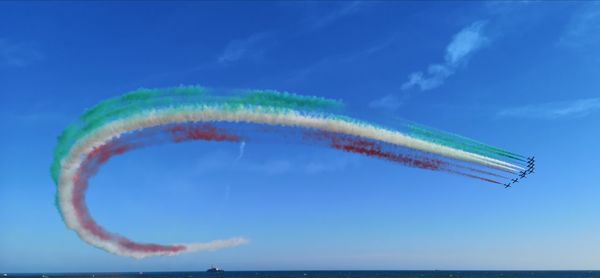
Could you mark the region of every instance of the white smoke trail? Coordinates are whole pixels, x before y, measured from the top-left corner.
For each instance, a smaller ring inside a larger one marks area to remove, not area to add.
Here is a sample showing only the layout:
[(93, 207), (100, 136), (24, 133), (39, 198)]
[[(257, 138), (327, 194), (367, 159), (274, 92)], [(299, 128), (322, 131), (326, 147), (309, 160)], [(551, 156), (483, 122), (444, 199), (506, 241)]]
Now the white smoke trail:
[(239, 153), (235, 160), (235, 163), (239, 162), (243, 156), (244, 155), (245, 145), (246, 145), (245, 141), (242, 141), (240, 144)]
[(248, 239), (241, 237), (237, 237), (239, 238), (234, 238), (226, 240), (216, 240), (206, 243), (200, 243), (184, 244), (186, 247), (186, 252), (211, 251), (215, 251), (224, 248), (234, 247), (249, 243)]
[[(187, 249), (180, 252), (157, 252), (135, 251), (113, 239), (105, 240), (94, 234), (80, 223), (76, 215), (76, 208), (73, 202), (73, 196), (75, 189), (75, 180), (80, 167), (89, 153), (125, 133), (168, 124), (192, 122), (237, 122), (311, 128), (329, 132), (360, 137), (396, 145), (473, 163), (513, 173), (523, 168), (519, 166), (491, 158), (410, 137), (399, 132), (385, 129), (370, 125), (321, 116), (308, 115), (293, 111), (282, 112), (266, 108), (245, 108), (237, 110), (227, 110), (216, 107), (202, 106), (189, 106), (181, 108), (169, 108), (149, 110), (129, 117), (116, 120), (101, 127), (77, 141), (72, 147), (67, 155), (61, 162), (61, 171), (58, 185), (59, 189), (59, 206), (68, 227), (74, 230), (85, 241), (93, 245), (119, 255), (139, 258), (158, 255), (175, 255), (182, 252), (204, 251), (236, 246), (249, 242), (245, 239), (239, 238), (224, 240), (218, 240), (206, 243), (193, 243), (183, 244)], [(239, 160), (243, 154), (245, 143), (241, 142)]]

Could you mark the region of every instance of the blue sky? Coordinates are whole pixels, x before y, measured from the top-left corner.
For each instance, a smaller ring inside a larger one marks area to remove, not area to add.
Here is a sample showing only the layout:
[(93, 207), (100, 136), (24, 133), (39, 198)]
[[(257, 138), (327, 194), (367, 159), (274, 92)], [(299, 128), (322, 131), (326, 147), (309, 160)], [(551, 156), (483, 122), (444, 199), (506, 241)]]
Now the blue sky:
[[(230, 270), (275, 269), (600, 269), (600, 224), (596, 219), (600, 206), (598, 128), (600, 119), (600, 7), (597, 3), (559, 2), (401, 2), (249, 3), (235, 2), (29, 3), (0, 3), (0, 120), (3, 126), (0, 187), (0, 272), (201, 270), (213, 263)], [(343, 100), (355, 115), (392, 125), (399, 117), (470, 137), (519, 153), (537, 155), (537, 173), (509, 190), (452, 175), (424, 171), (344, 153), (301, 146), (247, 144), (240, 160), (238, 144), (193, 143), (159, 146), (112, 159), (91, 182), (87, 203), (95, 219), (108, 229), (141, 241), (170, 243), (202, 241), (244, 235), (252, 241), (247, 246), (213, 252), (139, 260), (114, 256), (84, 243), (64, 225), (53, 203), (55, 189), (48, 172), (57, 135), (85, 109), (104, 99), (143, 87), (168, 87), (182, 84), (226, 88), (274, 89)]]

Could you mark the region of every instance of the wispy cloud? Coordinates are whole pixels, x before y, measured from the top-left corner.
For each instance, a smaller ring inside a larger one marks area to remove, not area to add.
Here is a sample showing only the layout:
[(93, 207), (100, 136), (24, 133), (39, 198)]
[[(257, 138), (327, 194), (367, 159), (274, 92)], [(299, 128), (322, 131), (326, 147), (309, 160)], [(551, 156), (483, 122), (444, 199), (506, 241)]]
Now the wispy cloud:
[(517, 107), (505, 109), (499, 112), (497, 116), (504, 117), (532, 118), (537, 119), (554, 119), (572, 117), (581, 117), (586, 116), (594, 112), (600, 111), (600, 98), (590, 98), (588, 99), (581, 99), (572, 101), (556, 102), (547, 103)]
[[(263, 56), (265, 44), (271, 36), (267, 33), (264, 32), (260, 33), (256, 33), (246, 38), (232, 40), (225, 48), (221, 55), (220, 54), (216, 61), (220, 64), (226, 64), (238, 61), (246, 58), (253, 59), (259, 59)], [(335, 3), (335, 7), (327, 13), (318, 15), (311, 14), (302, 25), (304, 30), (301, 31), (307, 31), (306, 28), (311, 29), (316, 29), (324, 27), (342, 18), (353, 14), (360, 10), (361, 2), (359, 1), (352, 1), (348, 2), (343, 2)]]
[(0, 63), (8, 66), (19, 67), (25, 67), (29, 65), (42, 60), (44, 55), (30, 43), (19, 42), (19, 43), (0, 38)]
[(396, 110), (402, 105), (402, 101), (396, 96), (391, 94), (383, 97), (379, 99), (374, 100), (369, 103), (369, 108), (381, 109), (390, 110)]
[(356, 13), (360, 8), (361, 2), (357, 1), (352, 1), (348, 2), (340, 2), (339, 6), (331, 11), (330, 13), (323, 15), (318, 18), (311, 18), (312, 26), (314, 28), (321, 28), (330, 24), (334, 22), (343, 17)]
[(391, 36), (383, 40), (375, 42), (369, 47), (355, 51), (344, 53), (339, 53), (335, 55), (325, 57), (322, 59), (294, 71), (290, 74), (286, 74), (286, 78), (288, 82), (297, 84), (304, 82), (311, 76), (316, 76), (325, 71), (330, 72), (335, 67), (341, 67), (352, 66), (358, 60), (365, 59), (369, 59), (370, 56), (375, 55), (387, 48), (391, 47), (396, 41), (396, 36)]
[(251, 59), (259, 59), (264, 53), (259, 46), (265, 41), (268, 37), (266, 33), (257, 33), (243, 39), (236, 39), (231, 41), (226, 47), (222, 54), (218, 58), (217, 60), (219, 64), (227, 64), (248, 58)]
[(486, 23), (483, 21), (477, 21), (463, 29), (453, 36), (452, 40), (446, 48), (444, 63), (434, 64), (429, 65), (425, 72), (421, 71), (411, 73), (408, 78), (408, 81), (402, 85), (402, 90), (407, 90), (416, 87), (423, 91), (433, 89), (443, 84), (447, 78), (455, 73), (459, 66), (463, 65), (474, 52), (485, 46), (489, 39), (483, 33)]
[(365, 50), (363, 54), (369, 55), (374, 54), (392, 46), (397, 40), (397, 35), (392, 35), (385, 39), (385, 40), (378, 42)]
[(558, 43), (561, 46), (579, 49), (586, 47), (600, 47), (600, 36), (597, 35), (600, 33), (600, 2), (590, 2), (583, 5), (574, 13)]

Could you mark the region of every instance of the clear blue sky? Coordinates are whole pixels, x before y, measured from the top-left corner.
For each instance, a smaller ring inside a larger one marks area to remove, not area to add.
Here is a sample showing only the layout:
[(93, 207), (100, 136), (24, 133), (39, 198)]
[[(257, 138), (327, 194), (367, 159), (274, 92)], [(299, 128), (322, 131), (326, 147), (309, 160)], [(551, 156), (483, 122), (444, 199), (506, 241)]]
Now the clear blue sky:
[[(231, 270), (273, 269), (600, 269), (600, 183), (600, 147), (600, 5), (592, 3), (442, 2), (238, 3), (135, 2), (127, 3), (4, 3), (0, 3), (0, 120), (2, 126), (0, 168), (0, 272), (201, 270), (214, 263)], [(57, 135), (85, 109), (104, 99), (143, 87), (162, 87), (197, 84), (211, 87), (273, 89), (340, 99), (348, 104), (349, 109), (367, 118), (389, 123), (399, 117), (470, 137), (519, 153), (537, 155), (537, 173), (509, 190), (457, 176), (408, 168), (359, 156), (303, 146), (246, 145), (244, 156), (236, 163), (239, 144), (190, 143), (160, 146), (133, 152), (110, 161), (92, 181), (87, 200), (93, 217), (108, 229), (141, 241), (168, 243), (204, 241), (242, 235), (251, 239), (250, 245), (213, 252), (140, 260), (118, 257), (87, 245), (63, 224), (54, 204), (55, 188), (48, 172)]]

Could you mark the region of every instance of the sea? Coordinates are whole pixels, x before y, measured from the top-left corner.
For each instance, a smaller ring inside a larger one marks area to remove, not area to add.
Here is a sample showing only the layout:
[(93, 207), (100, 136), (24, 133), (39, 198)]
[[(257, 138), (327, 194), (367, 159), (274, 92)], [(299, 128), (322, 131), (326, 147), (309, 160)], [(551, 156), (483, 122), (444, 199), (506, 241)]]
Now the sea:
[(414, 278), (478, 278), (482, 277), (515, 278), (525, 277), (554, 278), (581, 277), (579, 278), (596, 277), (600, 278), (600, 271), (227, 271), (218, 273), (196, 272), (161, 272), (139, 273), (37, 273), (1, 274), (2, 278), (7, 277), (40, 277), (44, 278), (55, 277), (81, 277), (106, 278), (110, 277), (137, 278), (151, 277), (180, 278), (192, 278), (196, 277), (201, 278)]

